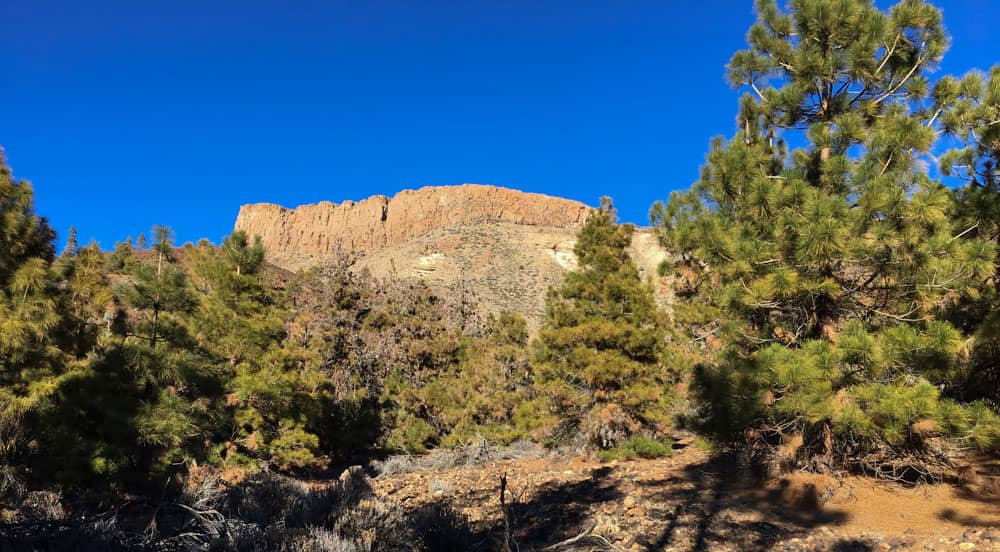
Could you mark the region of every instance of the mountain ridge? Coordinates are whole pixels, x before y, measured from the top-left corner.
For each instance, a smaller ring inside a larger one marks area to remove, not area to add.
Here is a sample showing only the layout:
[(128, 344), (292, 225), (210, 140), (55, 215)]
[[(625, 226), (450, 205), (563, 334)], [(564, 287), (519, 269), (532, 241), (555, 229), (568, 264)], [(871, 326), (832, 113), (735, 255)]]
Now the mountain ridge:
[(439, 228), (472, 224), (503, 222), (537, 226), (580, 227), (593, 208), (576, 201), (488, 185), (465, 184), (454, 186), (429, 186), (413, 190), (403, 190), (391, 198), (384, 195), (375, 195), (363, 200), (337, 203), (326, 201), (289, 208), (269, 203), (241, 205), (235, 227), (253, 235), (260, 235), (272, 261), (283, 268), (296, 269), (313, 264), (318, 257), (337, 252), (356, 254), (395, 245)]
[[(534, 329), (543, 319), (545, 291), (561, 283), (565, 272), (576, 267), (574, 248), (576, 234), (594, 209), (578, 201), (489, 185), (467, 184), (452, 186), (432, 186), (398, 192), (395, 196), (375, 195), (363, 200), (337, 203), (326, 201), (289, 208), (269, 203), (242, 205), (234, 228), (262, 238), (269, 262), (290, 272), (315, 266), (337, 256), (347, 256), (353, 270), (365, 270), (380, 278), (420, 279), (440, 293), (473, 295), (487, 313), (509, 309), (523, 314)], [(669, 287), (656, 276), (656, 267), (666, 257), (650, 230), (640, 228), (634, 233), (632, 254), (644, 275), (653, 279), (661, 305), (670, 303)]]

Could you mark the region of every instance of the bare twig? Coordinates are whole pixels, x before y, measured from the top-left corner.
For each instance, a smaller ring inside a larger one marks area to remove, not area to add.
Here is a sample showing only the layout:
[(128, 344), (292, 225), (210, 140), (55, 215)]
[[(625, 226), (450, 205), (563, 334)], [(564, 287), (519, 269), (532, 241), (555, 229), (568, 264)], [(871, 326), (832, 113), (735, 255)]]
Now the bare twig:
[(546, 547), (541, 550), (544, 552), (554, 552), (580, 545), (596, 546), (608, 551), (618, 552), (621, 550), (613, 545), (609, 540), (602, 536), (593, 534), (594, 527), (593, 526), (574, 537), (559, 542)]
[(500, 502), (504, 525), (503, 548), (504, 552), (511, 552), (518, 551), (519, 547), (512, 534), (512, 524), (511, 505), (507, 503), (506, 498), (508, 487), (507, 473), (505, 472), (500, 479)]

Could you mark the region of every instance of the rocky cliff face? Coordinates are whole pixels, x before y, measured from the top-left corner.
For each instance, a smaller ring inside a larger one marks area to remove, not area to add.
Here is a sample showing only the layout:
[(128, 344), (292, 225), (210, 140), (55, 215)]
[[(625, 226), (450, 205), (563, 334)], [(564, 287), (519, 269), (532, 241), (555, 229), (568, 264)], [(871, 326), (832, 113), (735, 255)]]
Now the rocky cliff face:
[[(235, 227), (262, 237), (270, 263), (292, 271), (318, 264), (334, 255), (349, 253), (355, 270), (367, 270), (379, 278), (418, 278), (442, 293), (470, 295), (488, 312), (510, 309), (524, 314), (533, 330), (544, 317), (544, 299), (547, 288), (560, 284), (566, 271), (577, 267), (573, 249), (576, 234), (593, 209), (576, 201), (491, 186), (465, 184), (460, 186), (427, 187), (414, 191), (404, 191), (392, 198), (377, 196), (358, 202), (348, 201), (338, 204), (326, 202), (289, 209), (268, 203), (242, 206)], [(631, 253), (642, 271), (653, 278), (664, 255), (651, 232), (639, 230), (634, 236)], [(667, 287), (656, 281), (661, 303), (669, 302)]]
[(442, 228), (498, 223), (565, 228), (578, 228), (585, 220), (591, 208), (576, 201), (491, 186), (466, 184), (459, 186), (426, 187), (413, 191), (404, 191), (391, 198), (377, 195), (359, 202), (347, 201), (340, 204), (325, 202), (288, 209), (274, 204), (254, 204), (241, 207), (235, 226), (251, 235), (260, 235), (267, 249), (270, 261), (287, 269), (303, 268), (338, 250), (354, 254), (362, 254), (402, 244), (414, 238)]

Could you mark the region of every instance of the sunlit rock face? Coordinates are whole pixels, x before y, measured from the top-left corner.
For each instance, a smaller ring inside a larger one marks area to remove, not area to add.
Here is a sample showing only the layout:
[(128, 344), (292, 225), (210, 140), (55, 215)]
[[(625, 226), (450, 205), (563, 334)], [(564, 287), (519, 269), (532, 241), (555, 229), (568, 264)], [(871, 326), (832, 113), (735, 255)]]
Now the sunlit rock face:
[(396, 245), (436, 229), (474, 224), (501, 223), (562, 228), (578, 228), (586, 219), (592, 208), (575, 201), (492, 186), (467, 184), (459, 186), (426, 187), (413, 191), (404, 191), (391, 198), (377, 195), (361, 201), (346, 201), (342, 203), (322, 202), (290, 209), (271, 204), (254, 204), (241, 207), (235, 227), (262, 237), (272, 263), (290, 269), (300, 268), (339, 250), (350, 253), (363, 253)]
[[(492, 186), (468, 184), (457, 186), (426, 187), (413, 191), (404, 191), (391, 198), (377, 195), (361, 201), (323, 202), (290, 209), (272, 204), (254, 204), (241, 207), (235, 227), (262, 237), (270, 263), (292, 271), (319, 264), (337, 255), (350, 255), (353, 269), (364, 269), (381, 278), (419, 278), (443, 293), (469, 294), (486, 313), (509, 309), (524, 314), (534, 329), (544, 316), (544, 299), (547, 288), (561, 283), (564, 273), (578, 266), (573, 250), (576, 235), (593, 209), (577, 201)], [(639, 230), (633, 243), (634, 253), (642, 271), (654, 276), (655, 265), (662, 256), (650, 232)]]

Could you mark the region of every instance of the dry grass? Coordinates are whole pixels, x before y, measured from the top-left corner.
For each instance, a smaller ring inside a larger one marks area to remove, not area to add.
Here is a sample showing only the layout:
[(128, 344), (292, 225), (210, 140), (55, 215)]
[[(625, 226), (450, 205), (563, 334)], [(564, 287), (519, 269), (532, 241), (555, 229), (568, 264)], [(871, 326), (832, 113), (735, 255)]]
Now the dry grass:
[(549, 451), (539, 444), (528, 441), (518, 441), (506, 447), (493, 446), (483, 438), (477, 438), (472, 442), (463, 446), (447, 449), (437, 449), (422, 455), (396, 455), (380, 461), (373, 461), (371, 466), (379, 477), (418, 472), (434, 471), (460, 467), (475, 467), (489, 462), (534, 459), (561, 454), (565, 451)]

